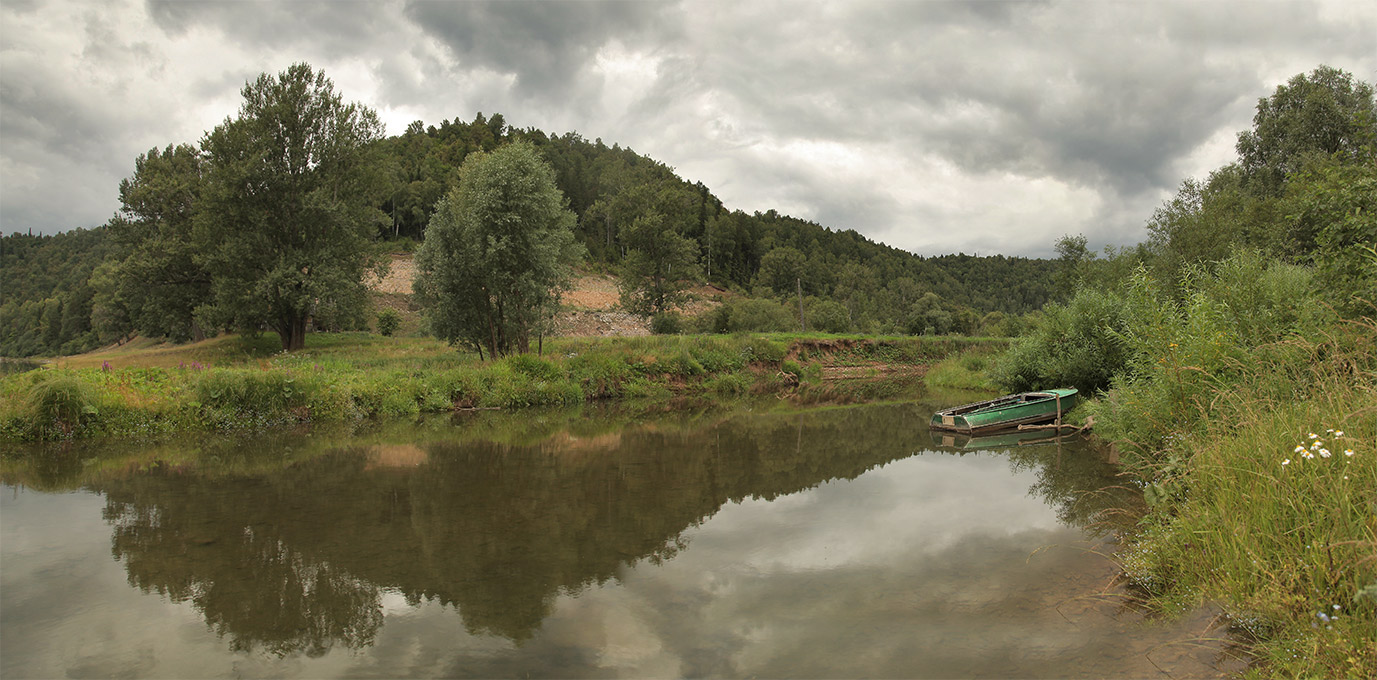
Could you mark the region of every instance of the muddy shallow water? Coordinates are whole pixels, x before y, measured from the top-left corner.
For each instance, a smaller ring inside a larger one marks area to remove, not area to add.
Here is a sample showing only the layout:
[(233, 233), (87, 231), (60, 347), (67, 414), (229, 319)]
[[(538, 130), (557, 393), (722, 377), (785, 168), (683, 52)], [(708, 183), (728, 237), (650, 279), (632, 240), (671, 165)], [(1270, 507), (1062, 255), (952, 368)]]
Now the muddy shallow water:
[(747, 410), (675, 414), (648, 420), (595, 411), (478, 415), (351, 433), (301, 431), (148, 446), (56, 448), (7, 454), (0, 500), (0, 675), (7, 677), (416, 677), (1197, 677), (1238, 669), (1236, 661), (1200, 638), (1219, 636), (1208, 614), (1169, 623), (1149, 622), (1115, 584), (1112, 537), (1099, 534), (1106, 511), (1132, 501), (1128, 490), (1083, 494), (1115, 485), (1114, 469), (1082, 442), (935, 439), (924, 425), (933, 406), (909, 403), (776, 413)]

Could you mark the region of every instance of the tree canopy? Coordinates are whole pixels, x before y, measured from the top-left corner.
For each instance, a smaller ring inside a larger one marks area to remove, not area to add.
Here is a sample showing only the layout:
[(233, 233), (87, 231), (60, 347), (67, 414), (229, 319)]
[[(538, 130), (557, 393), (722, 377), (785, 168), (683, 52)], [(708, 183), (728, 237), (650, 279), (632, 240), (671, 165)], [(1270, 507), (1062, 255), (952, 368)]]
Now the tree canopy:
[(487, 350), (488, 356), (501, 356), (514, 350), (527, 351), (532, 336), (541, 333), (544, 323), (554, 312), (561, 292), (568, 287), (573, 265), (580, 260), (585, 249), (575, 241), (573, 230), (576, 219), (555, 184), (554, 172), (529, 143), (510, 143), (491, 152), (472, 153), (461, 166), (459, 185), (438, 205), (416, 257), (418, 277), (414, 285), (434, 334), (450, 342)]
[(238, 118), (228, 119), (206, 135), (202, 143), (209, 169), (193, 236), (199, 260), (211, 276), (213, 301), (197, 313), (214, 324), (254, 331), (263, 325), (278, 332), (284, 351), (303, 348), (308, 319), (319, 325), (359, 323), (366, 295), (362, 275), (377, 261), (369, 242), (387, 222), (380, 209), (378, 164), (369, 156), (370, 146), (382, 138), (382, 126), (373, 110), (354, 103), (344, 103), (329, 78), (305, 64), (297, 64), (275, 77), (264, 74), (241, 91), (244, 99)]

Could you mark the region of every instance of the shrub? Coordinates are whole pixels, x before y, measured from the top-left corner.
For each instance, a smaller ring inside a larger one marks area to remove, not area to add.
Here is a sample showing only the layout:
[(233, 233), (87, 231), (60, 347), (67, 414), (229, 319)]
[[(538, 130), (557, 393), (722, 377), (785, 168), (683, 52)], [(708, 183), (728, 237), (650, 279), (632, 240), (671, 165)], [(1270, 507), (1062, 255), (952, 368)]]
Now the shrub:
[(849, 315), (844, 305), (832, 300), (822, 300), (814, 303), (807, 311), (806, 316), (810, 330), (831, 333), (844, 333), (850, 330)]
[(694, 325), (699, 332), (711, 333), (764, 332), (779, 332), (796, 330), (799, 326), (796, 311), (776, 301), (764, 298), (754, 299), (737, 298), (721, 305), (697, 318)]
[(556, 380), (562, 378), (564, 374), (560, 367), (552, 362), (530, 354), (514, 354), (507, 357), (503, 360), (512, 370), (535, 378), (547, 380)]
[(58, 436), (70, 436), (75, 430), (88, 424), (99, 415), (96, 392), (93, 386), (72, 375), (52, 375), (40, 380), (33, 385), (28, 394), (32, 420), (31, 426), (40, 440)]
[(384, 336), (391, 336), (399, 328), (401, 320), (400, 316), (396, 310), (389, 308), (385, 308), (377, 313), (377, 329), (378, 333)]
[(652, 333), (659, 335), (676, 335), (683, 332), (685, 324), (681, 315), (674, 312), (662, 312), (651, 317), (650, 322), (650, 329)]
[(1095, 288), (1080, 288), (1066, 305), (1048, 304), (1032, 333), (1020, 339), (996, 362), (992, 372), (994, 382), (1013, 392), (1069, 386), (1077, 388), (1087, 395), (1108, 387), (1113, 377), (1127, 369), (1129, 354), (1121, 339), (1125, 326), (1124, 302), (1120, 296)]

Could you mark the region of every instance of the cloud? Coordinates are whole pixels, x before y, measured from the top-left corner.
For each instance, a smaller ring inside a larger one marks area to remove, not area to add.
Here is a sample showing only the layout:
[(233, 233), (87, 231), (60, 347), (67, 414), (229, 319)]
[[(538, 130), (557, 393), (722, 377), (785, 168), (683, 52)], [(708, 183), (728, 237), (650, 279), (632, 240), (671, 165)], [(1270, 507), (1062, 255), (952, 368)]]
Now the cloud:
[(1324, 63), (1376, 80), (1377, 6), (1335, 0), (1264, 3), (870, 2), (421, 2), (339, 3), (125, 2), (107, 6), (57, 1), (6, 3), (0, 10), (5, 41), (0, 88), (0, 229), (58, 229), (99, 224), (115, 209), (115, 186), (148, 147), (192, 140), (236, 110), (244, 81), (303, 60), (327, 72), (345, 97), (373, 106), (396, 135), (412, 120), (472, 119), (477, 112), (502, 113), (511, 125), (582, 134), (643, 152), (712, 189), (731, 208), (788, 213), (926, 254), (966, 251), (1047, 256), (1061, 233), (1086, 233), (1093, 246), (1139, 242), (1146, 217), (1189, 175), (1200, 175), (1233, 159), (1232, 136), (1249, 125), (1256, 101), (1285, 79)]

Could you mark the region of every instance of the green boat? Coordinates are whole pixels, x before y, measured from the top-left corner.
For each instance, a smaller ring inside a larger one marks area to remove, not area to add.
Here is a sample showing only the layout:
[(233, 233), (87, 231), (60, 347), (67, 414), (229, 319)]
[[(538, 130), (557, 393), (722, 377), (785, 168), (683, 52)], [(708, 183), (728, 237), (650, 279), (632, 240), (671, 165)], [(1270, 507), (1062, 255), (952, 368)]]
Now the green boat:
[(1073, 388), (1062, 388), (1051, 390), (1010, 395), (990, 400), (940, 410), (934, 413), (929, 424), (932, 428), (969, 434), (990, 432), (1016, 428), (1020, 425), (1046, 423), (1057, 421), (1075, 405), (1078, 392)]

